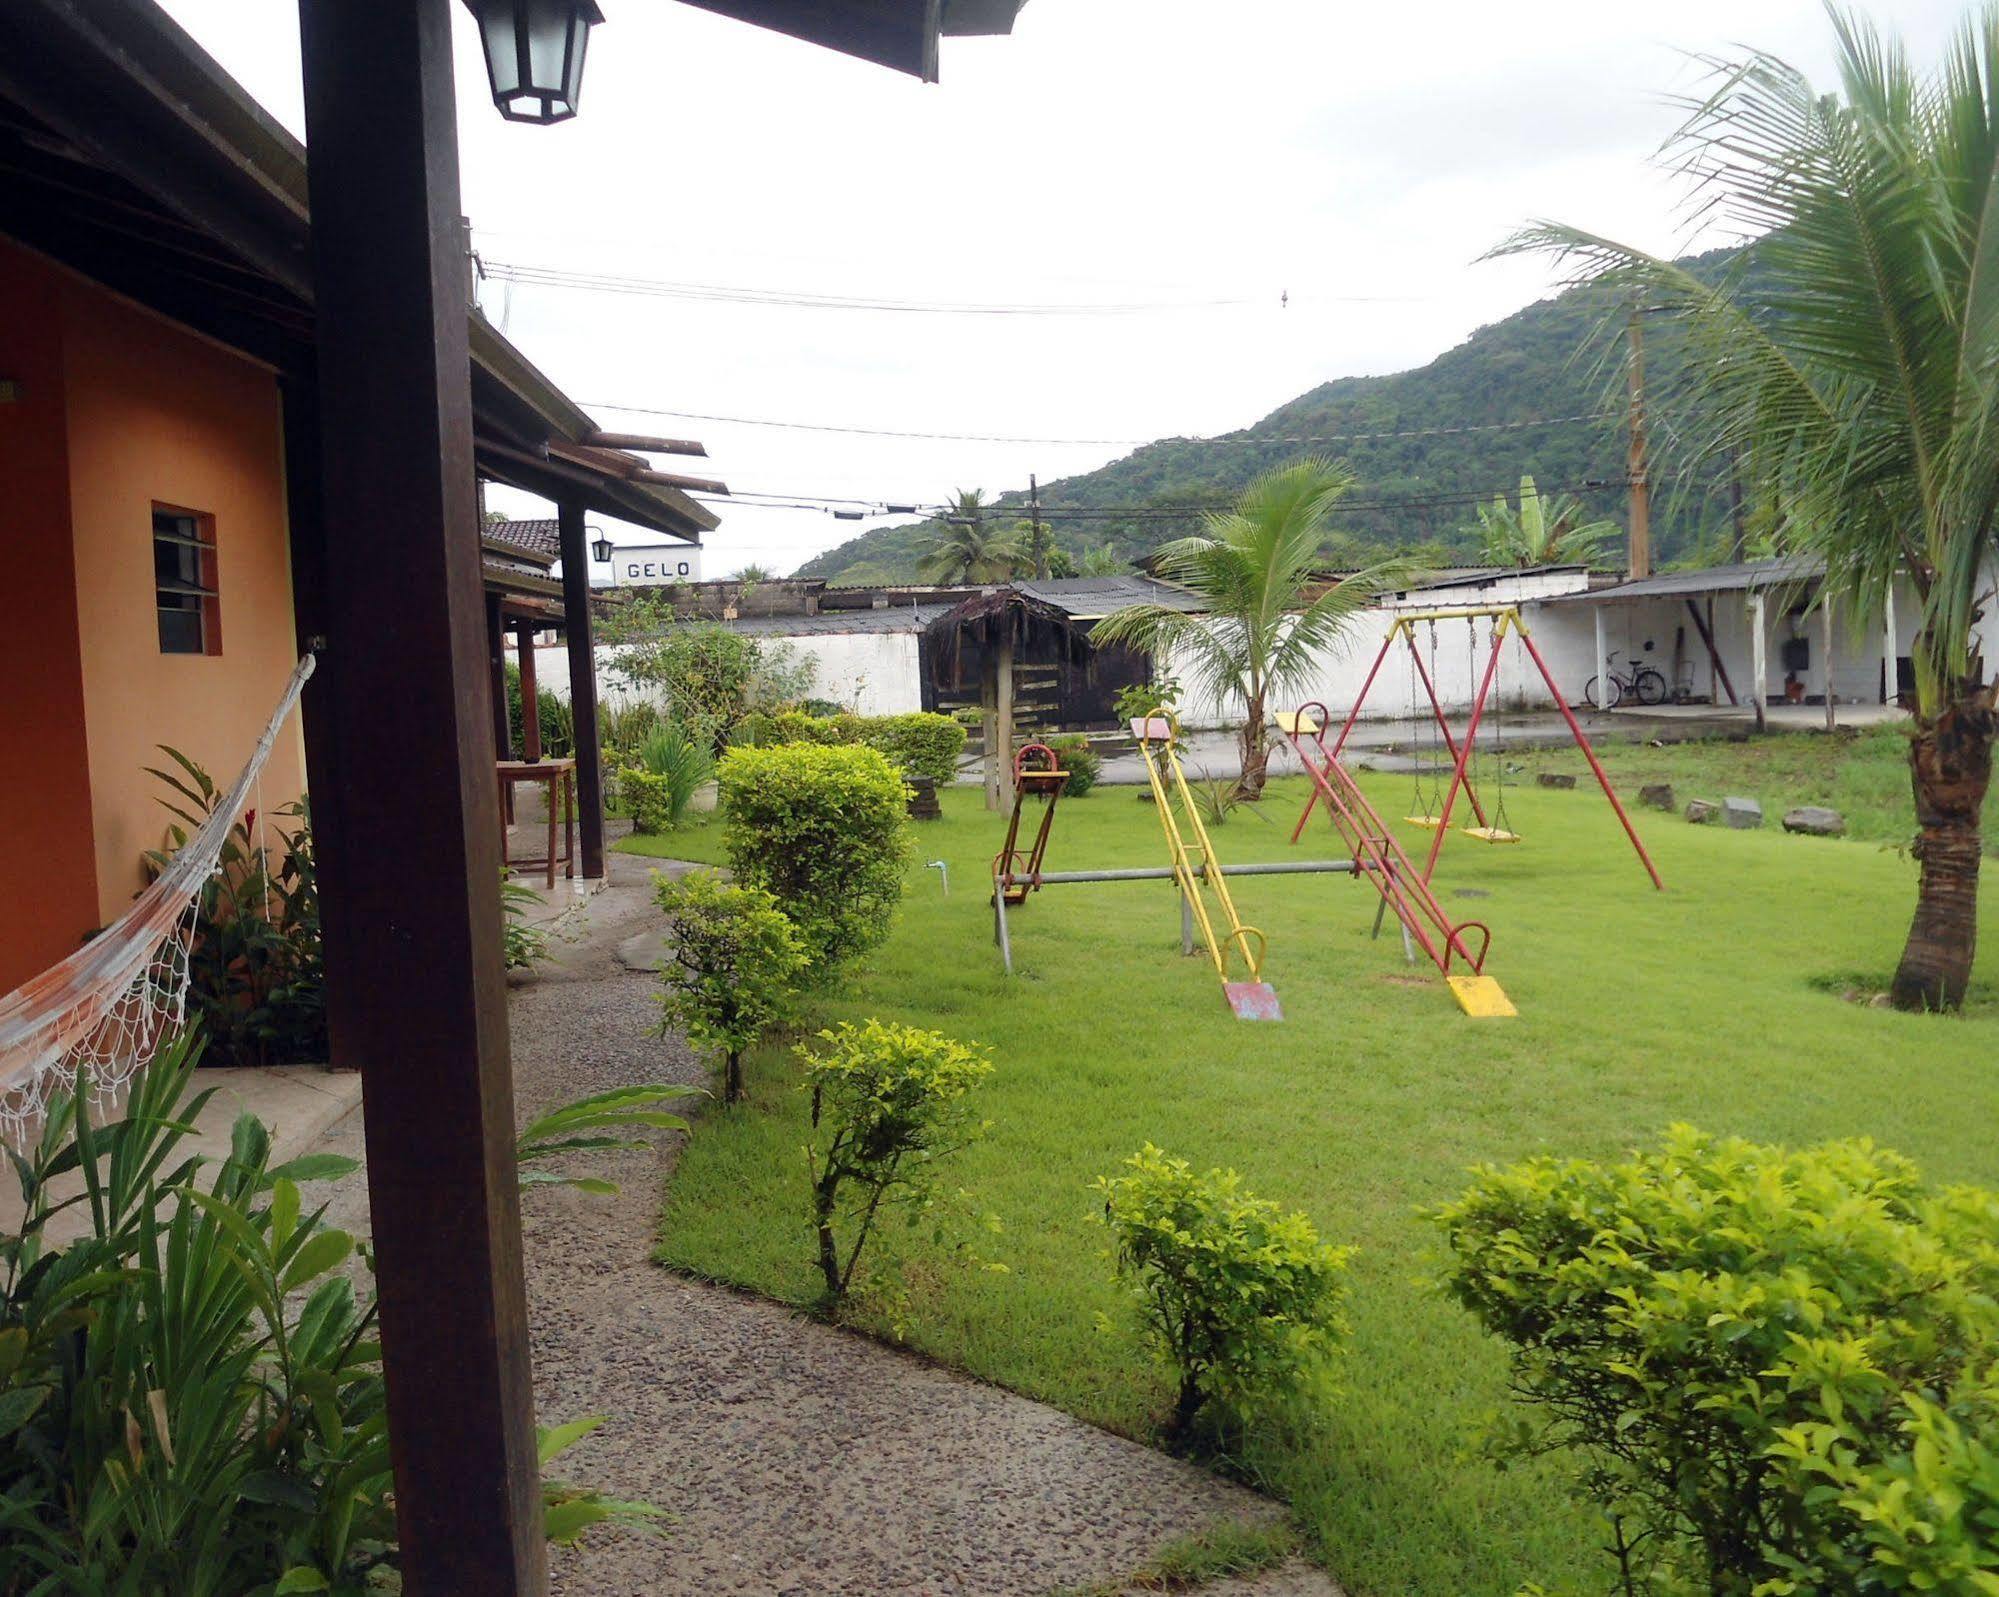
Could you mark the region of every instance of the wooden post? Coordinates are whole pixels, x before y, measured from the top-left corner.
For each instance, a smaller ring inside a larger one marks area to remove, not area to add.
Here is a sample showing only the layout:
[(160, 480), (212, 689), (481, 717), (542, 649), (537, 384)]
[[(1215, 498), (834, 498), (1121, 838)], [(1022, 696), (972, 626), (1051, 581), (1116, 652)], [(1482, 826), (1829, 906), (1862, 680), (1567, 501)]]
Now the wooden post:
[(363, 1072), (367, 1165), (402, 1577), (408, 1597), (542, 1597), (547, 1584), (521, 1252), (499, 882), (499, 834), (490, 679), (475, 499), (467, 320), (453, 95), (452, 0), (300, 0), (323, 469), (324, 583), (326, 706), (317, 777), (330, 1017), (340, 1061)]
[(1828, 734), (1836, 730), (1836, 715), (1834, 685), (1834, 602), (1830, 596), (1822, 594), (1821, 611), (1822, 619), (1825, 726)]
[(1002, 807), (999, 800), (1000, 786), (998, 759), (997, 679), (995, 666), (989, 657), (981, 684), (981, 728), (984, 747), (983, 767), (986, 808), (997, 811)]
[(516, 620), (515, 627), (522, 713), (522, 748), (519, 757), (531, 763), (540, 761), (543, 753), (539, 717), (538, 682), (534, 638), (535, 625), (531, 620)]
[(1884, 605), (1885, 650), (1881, 701), (1884, 706), (1899, 702), (1899, 677), (1898, 673), (1899, 643), (1895, 600), (1894, 579), (1891, 574), (1886, 591)]
[(1650, 576), (1649, 493), (1644, 385), (1643, 308), (1634, 308), (1629, 320), (1629, 430), (1628, 447), (1629, 525), (1628, 576), (1634, 580)]
[(1598, 708), (1607, 708), (1612, 701), (1613, 686), (1609, 677), (1604, 603), (1592, 605), (1596, 678), (1598, 689)]
[(502, 596), (490, 591), (486, 596), (486, 621), (489, 655), (490, 690), (493, 698), (493, 723), (496, 753), (499, 758), (511, 758), (513, 753), (510, 720), (507, 703), (505, 666), (506, 628), (502, 610)]
[(1013, 711), (1014, 687), (1014, 644), (1010, 631), (999, 645), (995, 669), (995, 722), (998, 747), (995, 783), (989, 797), (989, 807), (999, 811), (1008, 807), (1005, 789), (1010, 775), (1014, 736)]
[(1748, 611), (1751, 634), (1751, 673), (1750, 692), (1757, 732), (1767, 731), (1768, 720), (1767, 713), (1768, 686), (1767, 667), (1766, 613), (1765, 596), (1760, 590), (1751, 594)]
[(576, 785), (579, 812), (581, 876), (599, 880), (605, 875), (601, 748), (596, 686), (594, 642), (590, 597), (587, 534), (582, 504), (571, 501), (558, 505), (570, 698), (575, 741)]

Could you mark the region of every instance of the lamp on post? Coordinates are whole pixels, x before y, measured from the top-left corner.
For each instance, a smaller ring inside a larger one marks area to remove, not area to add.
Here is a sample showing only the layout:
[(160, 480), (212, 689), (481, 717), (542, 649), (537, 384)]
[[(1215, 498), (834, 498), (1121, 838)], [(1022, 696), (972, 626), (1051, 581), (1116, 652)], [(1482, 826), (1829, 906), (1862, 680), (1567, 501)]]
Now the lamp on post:
[(590, 546), (593, 559), (600, 564), (609, 564), (613, 556), (614, 546), (605, 534), (599, 528)]
[(547, 125), (576, 116), (589, 29), (604, 20), (595, 0), (465, 0), (478, 23), (494, 104), (505, 119)]

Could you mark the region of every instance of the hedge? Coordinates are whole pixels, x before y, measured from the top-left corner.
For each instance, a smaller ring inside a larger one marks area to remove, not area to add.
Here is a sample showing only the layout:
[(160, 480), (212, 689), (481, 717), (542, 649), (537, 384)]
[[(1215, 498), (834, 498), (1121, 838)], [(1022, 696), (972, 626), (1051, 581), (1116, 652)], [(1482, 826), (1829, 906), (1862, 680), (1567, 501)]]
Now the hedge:
[(787, 744), (830, 746), (864, 745), (885, 754), (908, 777), (927, 778), (945, 786), (951, 781), (968, 734), (964, 726), (948, 716), (919, 712), (882, 716), (863, 716), (847, 713), (822, 718), (796, 711), (773, 712), (748, 716), (737, 730), (737, 742), (766, 747)]

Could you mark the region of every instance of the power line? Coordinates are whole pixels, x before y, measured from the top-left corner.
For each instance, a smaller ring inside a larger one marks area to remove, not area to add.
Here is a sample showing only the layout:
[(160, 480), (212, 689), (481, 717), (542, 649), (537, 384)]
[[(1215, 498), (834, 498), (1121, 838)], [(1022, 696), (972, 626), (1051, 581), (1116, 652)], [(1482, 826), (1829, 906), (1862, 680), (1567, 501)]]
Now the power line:
[(1136, 438), (1067, 438), (914, 431), (693, 412), (604, 401), (583, 401), (585, 408), (677, 419), (871, 437), (1021, 445), (1127, 447), (1174, 441), (1233, 447), (1378, 441), (1497, 432), (1621, 419), (1622, 411), (1604, 411), (1568, 416), (1453, 426), (1313, 435), (1203, 437), (1186, 439)]
[[(1116, 316), (1274, 305), (1286, 309), (1293, 300), (1286, 289), (1279, 296), (1219, 297), (1159, 301), (1050, 303), (933, 301), (887, 296), (843, 295), (812, 291), (678, 281), (482, 260), (483, 275), (500, 282), (692, 301), (808, 309), (947, 315), (1002, 316)], [(1427, 303), (1417, 296), (1357, 296), (1315, 295), (1308, 298), (1328, 303), (1356, 304)]]

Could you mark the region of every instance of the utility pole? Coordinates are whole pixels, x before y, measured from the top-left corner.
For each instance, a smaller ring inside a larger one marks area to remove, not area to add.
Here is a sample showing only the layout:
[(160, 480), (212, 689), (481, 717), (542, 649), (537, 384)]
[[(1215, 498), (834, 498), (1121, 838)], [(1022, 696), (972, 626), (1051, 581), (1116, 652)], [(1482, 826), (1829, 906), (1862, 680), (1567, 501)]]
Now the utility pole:
[(1030, 549), (1035, 561), (1035, 577), (1046, 579), (1049, 575), (1048, 562), (1044, 557), (1041, 525), (1039, 517), (1038, 480), (1035, 474), (1030, 473)]
[(1629, 436), (1627, 474), (1629, 489), (1628, 577), (1634, 580), (1651, 575), (1644, 379), (1644, 359), (1642, 326), (1643, 306), (1634, 306), (1629, 319)]
[(1740, 563), (1746, 559), (1747, 547), (1739, 453), (1739, 449), (1731, 454), (1731, 506), (1732, 542), (1731, 561)]

